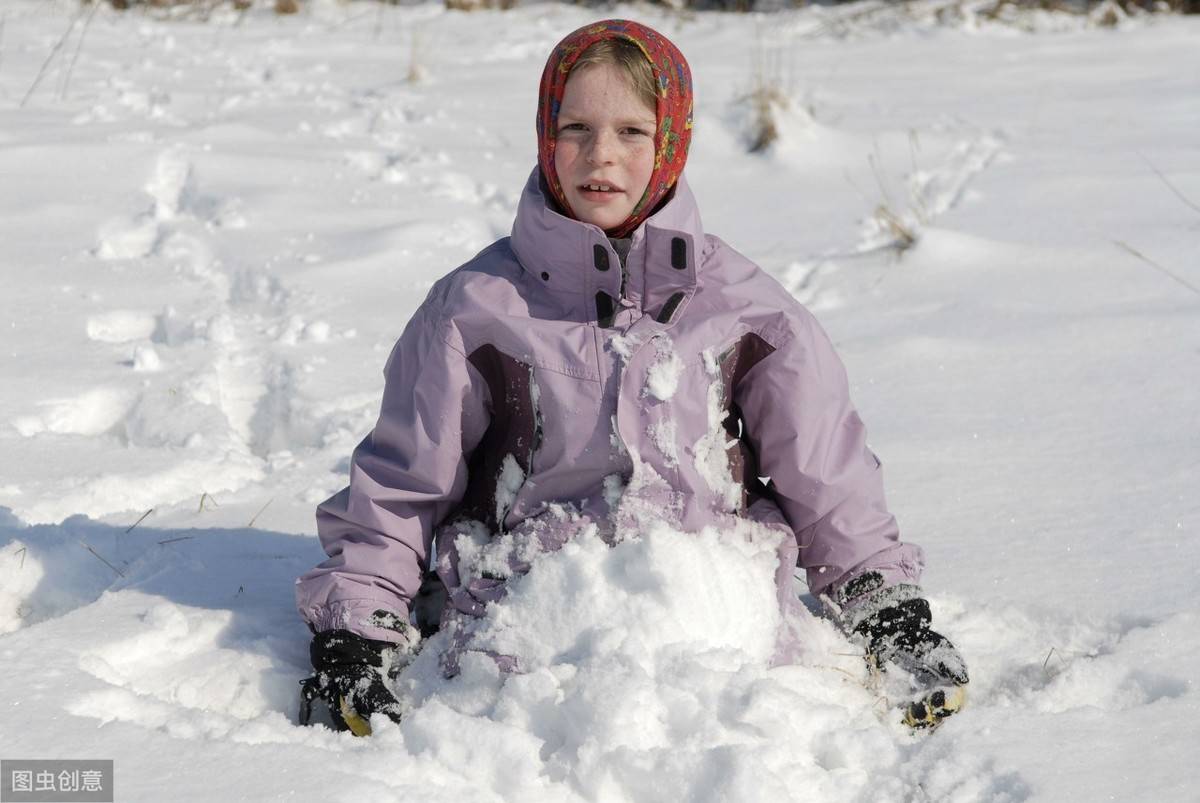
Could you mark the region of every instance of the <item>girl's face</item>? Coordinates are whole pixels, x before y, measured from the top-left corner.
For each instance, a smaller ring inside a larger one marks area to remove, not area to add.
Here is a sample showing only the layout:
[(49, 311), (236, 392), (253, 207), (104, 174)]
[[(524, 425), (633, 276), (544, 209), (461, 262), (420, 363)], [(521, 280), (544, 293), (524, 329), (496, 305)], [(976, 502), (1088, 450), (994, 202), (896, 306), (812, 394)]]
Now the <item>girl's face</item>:
[(558, 115), (554, 158), (556, 171), (564, 193), (577, 219), (605, 229), (614, 228), (625, 221), (645, 192), (653, 171), (655, 151), (656, 110), (636, 95), (622, 70), (615, 65), (601, 63), (580, 68), (570, 73)]

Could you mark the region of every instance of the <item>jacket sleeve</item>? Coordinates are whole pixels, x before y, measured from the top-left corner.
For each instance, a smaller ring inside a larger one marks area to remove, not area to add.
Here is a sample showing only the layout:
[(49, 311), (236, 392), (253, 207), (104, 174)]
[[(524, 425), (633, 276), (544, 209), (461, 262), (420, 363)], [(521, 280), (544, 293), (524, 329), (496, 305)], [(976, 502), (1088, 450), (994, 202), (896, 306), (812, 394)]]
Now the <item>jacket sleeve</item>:
[(770, 478), (775, 500), (796, 535), (799, 552), (798, 565), (805, 569), (810, 590), (818, 598), (868, 570), (880, 571), (888, 584), (918, 582), (924, 559), (920, 547), (900, 542), (897, 524), (885, 503), (880, 462), (867, 446), (865, 427), (850, 400), (846, 372), (828, 337), (808, 311), (801, 308), (789, 318), (788, 334), (776, 340), (781, 344), (746, 372), (733, 393), (743, 415), (746, 437), (758, 458), (760, 474)]
[(349, 486), (317, 507), (317, 532), (328, 559), (295, 581), (297, 609), (314, 630), (349, 629), (368, 638), (397, 641), (397, 632), (374, 620), (373, 614), (382, 609), (406, 620), (429, 560), (434, 529), (459, 503), (467, 485), (467, 458), (482, 437), (488, 423), (486, 385), (469, 364), (455, 329), (443, 319), (432, 295), (413, 316), (391, 354), (385, 369), (385, 388), (378, 423), (352, 454)]

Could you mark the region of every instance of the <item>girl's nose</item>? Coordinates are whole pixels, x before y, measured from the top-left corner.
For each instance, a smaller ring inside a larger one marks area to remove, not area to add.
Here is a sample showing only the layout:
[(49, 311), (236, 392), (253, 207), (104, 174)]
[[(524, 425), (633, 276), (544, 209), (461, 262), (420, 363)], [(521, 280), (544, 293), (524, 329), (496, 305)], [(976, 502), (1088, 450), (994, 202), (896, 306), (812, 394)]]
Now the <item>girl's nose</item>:
[(599, 131), (591, 138), (587, 152), (587, 159), (590, 164), (608, 164), (613, 161), (615, 152), (615, 138), (613, 134), (603, 131)]

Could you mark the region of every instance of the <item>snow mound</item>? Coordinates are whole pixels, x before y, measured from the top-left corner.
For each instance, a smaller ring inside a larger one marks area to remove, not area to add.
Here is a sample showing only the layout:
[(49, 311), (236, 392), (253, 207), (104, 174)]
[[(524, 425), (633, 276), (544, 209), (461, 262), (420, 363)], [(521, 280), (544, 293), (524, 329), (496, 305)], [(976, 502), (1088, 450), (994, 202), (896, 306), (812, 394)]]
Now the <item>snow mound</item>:
[[(845, 800), (868, 780), (869, 771), (898, 761), (899, 749), (889, 717), (876, 714), (876, 697), (867, 690), (861, 660), (828, 623), (805, 614), (792, 624), (805, 640), (805, 659), (800, 665), (771, 667), (781, 620), (774, 584), (777, 544), (746, 527), (688, 535), (656, 523), (641, 536), (610, 546), (595, 535), (580, 536), (558, 552), (538, 558), (529, 574), (511, 583), (509, 596), (492, 606), (474, 631), (458, 677), (446, 682), (438, 673), (435, 656), (447, 637), (439, 634), (399, 683), (415, 707), (398, 728), (406, 745), (434, 763), (475, 768), (497, 794), (559, 800), (789, 800), (822, 794)], [(478, 650), (519, 657), (522, 673), (502, 676), (491, 657)]]
[(724, 654), (728, 661), (765, 663), (771, 656), (779, 623), (773, 577), (776, 558), (774, 540), (756, 539), (740, 530), (724, 534), (711, 530), (688, 536), (658, 524), (641, 538), (610, 547), (595, 535), (566, 544), (561, 552), (539, 564), (537, 571), (516, 582), (517, 590), (488, 616), (475, 642), (500, 654), (518, 654), (528, 670), (565, 662), (581, 665), (603, 663), (613, 656), (624, 656), (645, 671), (656, 672), (661, 657), (683, 652)]
[(103, 387), (85, 392), (74, 398), (45, 400), (38, 405), (41, 410), (40, 414), (18, 417), (11, 422), (13, 426), (23, 437), (33, 437), (45, 432), (70, 435), (95, 436), (107, 432), (125, 417), (130, 405), (130, 394), (123, 389)]
[(92, 340), (109, 343), (119, 343), (150, 338), (154, 333), (158, 325), (156, 317), (152, 314), (128, 310), (111, 310), (88, 317), (86, 324), (87, 337)]

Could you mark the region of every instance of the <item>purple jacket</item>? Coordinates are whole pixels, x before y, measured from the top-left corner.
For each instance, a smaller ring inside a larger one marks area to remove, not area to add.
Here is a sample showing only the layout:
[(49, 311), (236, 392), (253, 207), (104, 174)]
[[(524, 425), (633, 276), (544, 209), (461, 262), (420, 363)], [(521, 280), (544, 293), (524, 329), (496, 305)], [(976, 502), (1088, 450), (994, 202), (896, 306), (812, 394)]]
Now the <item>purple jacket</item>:
[(385, 368), (386, 384), (378, 424), (354, 452), (349, 486), (317, 508), (319, 539), (330, 558), (297, 580), (297, 608), (314, 629), (348, 628), (368, 637), (396, 641), (396, 633), (368, 620), (379, 608), (406, 616), (429, 568), (444, 582), (453, 609), (474, 615), (503, 594), (504, 579), (524, 570), (537, 552), (556, 548), (585, 526), (616, 539), (649, 513), (689, 531), (739, 515), (788, 531), (783, 576), (798, 562), (818, 596), (869, 569), (879, 570), (889, 582), (917, 582), (922, 563), (920, 548), (899, 542), (896, 522), (885, 505), (879, 461), (867, 447), (865, 428), (850, 401), (844, 368), (816, 319), (769, 275), (702, 228), (694, 198), (682, 178), (672, 199), (634, 233), (624, 264), (603, 231), (548, 209), (535, 169), (522, 195), (512, 233), (439, 281), (405, 328)]

